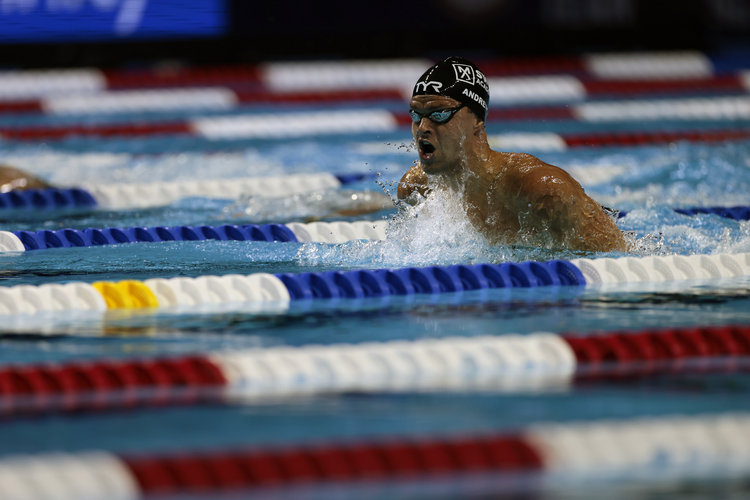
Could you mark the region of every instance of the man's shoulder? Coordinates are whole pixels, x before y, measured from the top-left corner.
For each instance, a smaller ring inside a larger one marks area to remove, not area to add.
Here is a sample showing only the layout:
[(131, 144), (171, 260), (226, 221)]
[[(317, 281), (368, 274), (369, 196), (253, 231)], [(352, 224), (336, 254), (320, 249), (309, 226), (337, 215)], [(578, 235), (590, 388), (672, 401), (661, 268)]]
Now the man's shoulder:
[(566, 179), (570, 177), (566, 172), (558, 167), (549, 164), (530, 154), (524, 153), (496, 153), (493, 163), (497, 168), (499, 174), (512, 178), (517, 182), (530, 182), (560, 178)]
[(525, 198), (531, 200), (551, 195), (566, 193), (570, 194), (578, 192), (581, 188), (579, 183), (563, 169), (547, 163), (532, 155), (524, 153), (509, 154), (507, 166), (504, 174), (509, 178), (507, 184), (515, 186), (516, 192)]

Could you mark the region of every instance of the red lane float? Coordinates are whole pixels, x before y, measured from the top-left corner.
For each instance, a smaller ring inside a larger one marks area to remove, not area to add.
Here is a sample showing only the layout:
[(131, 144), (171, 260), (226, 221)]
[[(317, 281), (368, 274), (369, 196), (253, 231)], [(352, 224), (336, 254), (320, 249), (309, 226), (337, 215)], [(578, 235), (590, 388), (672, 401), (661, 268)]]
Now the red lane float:
[(563, 339), (570, 345), (574, 352), (579, 366), (597, 364), (605, 362), (626, 363), (728, 356), (750, 356), (750, 326), (721, 326), (719, 327), (697, 327), (605, 333), (585, 336), (563, 335)]
[[(733, 360), (750, 357), (750, 327), (740, 326), (721, 326), (656, 330), (647, 330), (625, 333), (616, 332), (590, 336), (564, 335), (563, 339), (569, 344), (575, 354), (578, 369), (575, 375), (576, 382), (620, 381), (641, 380), (663, 374), (677, 374), (696, 370), (701, 373), (709, 371), (732, 372), (745, 369)], [(701, 360), (700, 364), (690, 363)]]
[(0, 136), (7, 139), (26, 140), (61, 139), (74, 136), (93, 137), (137, 137), (155, 135), (194, 135), (192, 127), (189, 122), (166, 122), (164, 123), (125, 123), (119, 124), (97, 125), (54, 126), (42, 127), (6, 127), (0, 128)]
[(123, 456), (123, 461), (134, 476), (143, 495), (195, 492), (221, 491), (234, 488), (272, 486), (333, 481), (382, 480), (486, 471), (507, 472), (542, 469), (543, 465), (539, 453), (520, 436), (493, 435), (473, 438), (450, 439), (394, 440), (387, 442), (369, 442), (274, 449), (147, 457)]
[(572, 148), (581, 147), (605, 147), (620, 146), (624, 147), (654, 144), (665, 144), (682, 141), (716, 143), (720, 142), (745, 140), (750, 138), (750, 130), (736, 129), (729, 130), (678, 131), (641, 131), (593, 134), (560, 134), (563, 140), (567, 146)]
[(39, 113), (43, 111), (42, 101), (33, 100), (21, 100), (23, 101), (0, 102), (0, 113), (4, 114), (7, 113), (13, 114), (26, 113)]
[(175, 67), (135, 70), (104, 70), (103, 75), (108, 89), (127, 89), (157, 87), (212, 86), (230, 84), (260, 85), (261, 79), (261, 72), (259, 67), (254, 65), (229, 65), (225, 66), (183, 67)]
[(35, 395), (68, 394), (146, 388), (173, 387), (218, 387), (226, 385), (226, 380), (218, 367), (206, 358), (198, 356), (169, 359), (88, 362), (59, 365), (47, 365), (8, 367), (0, 369), (0, 392), (3, 396), (18, 395)]
[(577, 57), (561, 57), (514, 58), (510, 59), (477, 61), (477, 64), (488, 77), (503, 76), (538, 75), (543, 74), (586, 74), (586, 66), (583, 58)]
[(375, 89), (327, 91), (287, 92), (273, 92), (262, 90), (235, 90), (238, 102), (245, 103), (299, 104), (303, 103), (308, 104), (362, 101), (403, 100), (403, 92), (397, 89)]
[(633, 80), (625, 79), (605, 80), (589, 78), (584, 78), (580, 80), (588, 96), (612, 96), (658, 94), (668, 94), (691, 93), (695, 94), (715, 92), (743, 92), (748, 90), (744, 84), (742, 78), (737, 75), (723, 75), (707, 78), (665, 79), (661, 80)]

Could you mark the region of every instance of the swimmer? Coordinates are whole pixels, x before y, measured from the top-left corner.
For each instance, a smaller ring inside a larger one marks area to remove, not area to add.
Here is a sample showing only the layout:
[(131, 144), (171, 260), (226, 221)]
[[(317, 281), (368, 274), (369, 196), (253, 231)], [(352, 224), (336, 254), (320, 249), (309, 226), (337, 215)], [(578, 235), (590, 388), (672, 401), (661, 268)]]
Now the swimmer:
[(0, 193), (3, 193), (15, 190), (38, 189), (43, 189), (51, 187), (50, 185), (33, 175), (16, 168), (4, 165), (0, 165)]
[(418, 149), (419, 161), (403, 175), (398, 187), (398, 199), (414, 204), (434, 190), (452, 190), (461, 195), (470, 222), (494, 244), (534, 246), (585, 251), (625, 251), (626, 244), (622, 233), (600, 205), (586, 195), (580, 184), (568, 173), (529, 154), (498, 152), (490, 149), (485, 128), (489, 97), (489, 87), (485, 76), (472, 62), (461, 58), (449, 57), (427, 70), (416, 83), (410, 103), (413, 137)]
[[(359, 192), (339, 190), (338, 196), (325, 199), (326, 203), (322, 205), (318, 200), (317, 207), (321, 214), (308, 218), (306, 222), (325, 219), (356, 216), (385, 210), (393, 207), (391, 198), (382, 193), (366, 191)], [(33, 189), (46, 189), (52, 186), (39, 178), (29, 173), (11, 166), (0, 165), (0, 193)], [(305, 205), (316, 205), (316, 199), (320, 197), (320, 192), (302, 195), (297, 195), (294, 200)], [(257, 215), (249, 207), (245, 207), (240, 213), (232, 214), (237, 217), (248, 215)], [(226, 211), (238, 210), (238, 206), (226, 207)], [(262, 205), (268, 205), (267, 198), (261, 198)], [(300, 200), (297, 198), (306, 196), (309, 198)]]

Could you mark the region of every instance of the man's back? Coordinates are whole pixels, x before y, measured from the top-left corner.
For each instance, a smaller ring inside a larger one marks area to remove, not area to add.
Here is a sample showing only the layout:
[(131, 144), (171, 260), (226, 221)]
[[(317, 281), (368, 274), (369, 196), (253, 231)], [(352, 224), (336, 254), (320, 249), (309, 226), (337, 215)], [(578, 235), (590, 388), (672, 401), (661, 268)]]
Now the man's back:
[[(587, 196), (578, 182), (562, 169), (546, 163), (531, 155), (520, 153), (506, 153), (491, 151), (487, 159), (466, 170), (461, 191), (467, 214), (472, 222), (493, 244), (514, 244), (593, 251), (625, 250), (625, 243), (621, 233), (614, 222), (593, 199)], [(402, 177), (398, 192), (399, 198), (405, 199), (417, 192), (429, 197), (429, 191), (435, 188), (417, 164)]]
[[(531, 155), (515, 153), (499, 153), (493, 151), (487, 170), (496, 178), (485, 196), (489, 199), (488, 214), (485, 220), (488, 231), (501, 237), (501, 242), (578, 250), (597, 251), (625, 250), (625, 241), (614, 221), (602, 210), (600, 205), (586, 195), (580, 184), (564, 170), (546, 163)], [(476, 199), (481, 198), (481, 193), (476, 193)]]

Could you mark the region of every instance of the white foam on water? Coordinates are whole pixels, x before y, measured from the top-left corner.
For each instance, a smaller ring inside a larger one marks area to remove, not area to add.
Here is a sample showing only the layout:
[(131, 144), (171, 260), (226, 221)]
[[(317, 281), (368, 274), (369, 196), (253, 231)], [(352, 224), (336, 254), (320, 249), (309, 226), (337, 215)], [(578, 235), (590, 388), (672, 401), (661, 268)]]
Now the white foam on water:
[(448, 188), (437, 188), (414, 206), (398, 202), (398, 212), (389, 217), (385, 241), (358, 241), (335, 245), (308, 243), (302, 245), (297, 254), (297, 260), (301, 265), (310, 266), (364, 267), (373, 268), (442, 265), (533, 260), (545, 260), (553, 258), (566, 258), (558, 252), (547, 249), (491, 245), (481, 232), (477, 230), (468, 218), (461, 193)]
[(740, 221), (738, 230), (739, 234), (739, 238), (720, 242), (715, 251), (716, 254), (724, 253), (733, 254), (750, 252), (750, 221)]
[(381, 260), (388, 260), (396, 257), (398, 262), (427, 263), (438, 261), (446, 262), (459, 262), (463, 260), (475, 261), (479, 256), (496, 257), (488, 255), (491, 248), (485, 238), (472, 224), (467, 216), (461, 193), (448, 189), (435, 189), (430, 195), (415, 206), (404, 204), (398, 213), (390, 219), (387, 234), (387, 244), (381, 250)]
[(433, 192), (433, 194), (416, 206), (401, 206), (399, 211), (388, 219), (387, 238), (383, 241), (354, 242), (333, 246), (314, 244), (303, 244), (296, 256), (301, 264), (318, 266), (336, 263), (353, 266), (398, 267), (487, 261), (496, 259), (495, 251), (486, 242), (483, 236), (472, 226), (454, 193), (444, 192)]

